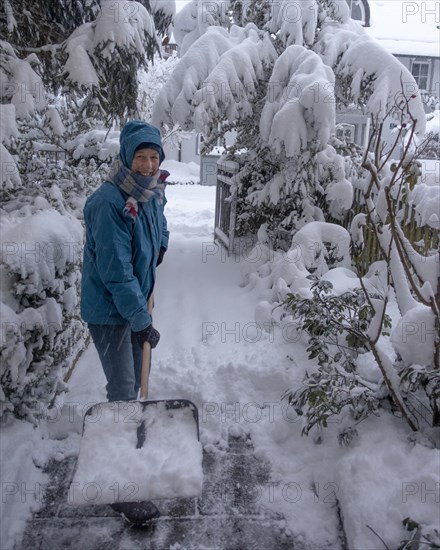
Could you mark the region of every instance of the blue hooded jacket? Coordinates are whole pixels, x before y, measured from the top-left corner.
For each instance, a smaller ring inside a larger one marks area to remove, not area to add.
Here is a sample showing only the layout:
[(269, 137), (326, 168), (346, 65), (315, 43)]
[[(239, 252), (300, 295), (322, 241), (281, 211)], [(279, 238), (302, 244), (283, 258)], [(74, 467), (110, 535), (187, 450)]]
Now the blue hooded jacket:
[[(84, 209), (86, 236), (82, 276), (81, 303), (81, 316), (87, 323), (114, 325), (129, 323), (132, 331), (137, 332), (147, 327), (152, 321), (147, 308), (147, 301), (154, 287), (157, 258), (161, 247), (168, 248), (168, 235), (166, 218), (163, 211), (166, 201), (165, 196), (162, 205), (155, 197), (146, 203), (138, 202), (138, 214), (135, 222), (123, 212), (128, 195), (110, 182), (104, 182), (86, 201)], [(125, 166), (130, 169), (135, 150), (141, 143), (153, 143), (160, 148), (160, 162), (164, 160), (165, 156), (163, 151), (159, 129), (144, 122), (135, 120), (127, 123), (120, 134), (120, 158)]]

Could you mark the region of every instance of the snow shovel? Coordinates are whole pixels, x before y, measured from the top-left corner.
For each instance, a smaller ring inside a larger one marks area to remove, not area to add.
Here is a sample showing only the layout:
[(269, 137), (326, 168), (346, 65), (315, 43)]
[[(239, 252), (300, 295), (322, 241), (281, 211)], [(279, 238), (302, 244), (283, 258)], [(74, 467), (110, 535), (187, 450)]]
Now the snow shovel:
[(148, 385), (151, 357), (151, 347), (144, 343), (140, 395), (140, 401), (122, 401), (97, 403), (85, 412), (80, 449), (75, 471), (69, 491), (69, 503), (76, 505), (92, 505), (171, 498), (185, 498), (199, 496), (202, 490), (203, 477), (202, 464), (202, 449), (199, 439), (198, 411), (194, 403), (186, 399), (148, 400)]

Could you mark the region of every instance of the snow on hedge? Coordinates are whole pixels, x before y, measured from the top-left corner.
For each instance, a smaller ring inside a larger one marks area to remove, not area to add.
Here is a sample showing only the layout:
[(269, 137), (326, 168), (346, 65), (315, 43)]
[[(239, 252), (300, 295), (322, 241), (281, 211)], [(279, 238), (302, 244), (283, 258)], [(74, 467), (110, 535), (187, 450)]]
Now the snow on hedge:
[(1, 275), (2, 290), (0, 306), (2, 319), (2, 335), (0, 347), (1, 365), (0, 384), (1, 416), (7, 410), (14, 410), (17, 415), (31, 417), (48, 404), (57, 391), (62, 391), (62, 375), (71, 365), (84, 343), (84, 330), (78, 314), (78, 296), (80, 280), (79, 268), (82, 251), (83, 232), (81, 224), (77, 219), (67, 213), (61, 214), (50, 207), (44, 198), (35, 199), (33, 206), (25, 206), (9, 215), (5, 213), (2, 224)]

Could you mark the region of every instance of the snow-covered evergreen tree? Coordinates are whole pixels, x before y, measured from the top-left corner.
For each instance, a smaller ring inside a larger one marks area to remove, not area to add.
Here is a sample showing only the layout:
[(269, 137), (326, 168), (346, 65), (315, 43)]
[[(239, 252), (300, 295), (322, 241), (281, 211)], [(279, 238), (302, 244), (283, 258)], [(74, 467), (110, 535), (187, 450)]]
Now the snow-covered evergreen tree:
[[(158, 98), (153, 119), (155, 124), (179, 122), (185, 129), (193, 128), (204, 134), (208, 148), (232, 128), (237, 132), (236, 144), (230, 153), (247, 151), (240, 176), (238, 214), (246, 227), (257, 227), (264, 224), (269, 241), (276, 242), (275, 230), (280, 226), (290, 231), (297, 230), (307, 222), (323, 217), (317, 202), (318, 194), (325, 195), (330, 212), (337, 218), (351, 206), (352, 190), (343, 168), (345, 163), (331, 144), (337, 105), (356, 104), (366, 112), (384, 116), (399, 94), (413, 94), (416, 87), (413, 77), (395, 58), (367, 35), (361, 26), (350, 18), (346, 1), (312, 0), (293, 2), (285, 0), (241, 0), (215, 1), (193, 0), (176, 17), (175, 36), (180, 45), (181, 61)], [(425, 117), (421, 100), (418, 96), (411, 105), (413, 118), (417, 121), (416, 133), (423, 133)]]

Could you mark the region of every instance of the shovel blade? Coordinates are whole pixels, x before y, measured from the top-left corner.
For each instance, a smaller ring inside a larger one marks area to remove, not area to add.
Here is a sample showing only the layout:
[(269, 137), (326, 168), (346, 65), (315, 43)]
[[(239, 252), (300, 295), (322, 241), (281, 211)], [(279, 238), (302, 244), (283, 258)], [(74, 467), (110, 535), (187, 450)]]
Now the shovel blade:
[(182, 399), (171, 400), (112, 402), (95, 404), (87, 410), (84, 418), (83, 433), (76, 469), (69, 492), (69, 502), (76, 505), (110, 504), (120, 502), (151, 500), (163, 498), (194, 497), (201, 493), (203, 480), (202, 463), (202, 449), (199, 438), (198, 408), (190, 401)]

